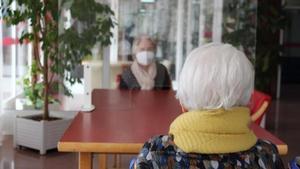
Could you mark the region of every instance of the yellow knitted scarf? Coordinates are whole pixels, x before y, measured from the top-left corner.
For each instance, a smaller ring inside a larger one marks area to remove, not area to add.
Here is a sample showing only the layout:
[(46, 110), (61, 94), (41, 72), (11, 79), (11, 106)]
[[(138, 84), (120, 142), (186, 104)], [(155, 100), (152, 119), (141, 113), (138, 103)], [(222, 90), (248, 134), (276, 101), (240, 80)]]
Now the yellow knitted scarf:
[(253, 132), (249, 129), (248, 125), (250, 121), (249, 109), (245, 107), (236, 107), (228, 110), (222, 109), (202, 111), (193, 111), (184, 113), (176, 118), (171, 124), (169, 133), (174, 135), (174, 141), (176, 145), (186, 153), (202, 153), (206, 154), (223, 153), (227, 153), (238, 152), (250, 149), (256, 143), (257, 139)]

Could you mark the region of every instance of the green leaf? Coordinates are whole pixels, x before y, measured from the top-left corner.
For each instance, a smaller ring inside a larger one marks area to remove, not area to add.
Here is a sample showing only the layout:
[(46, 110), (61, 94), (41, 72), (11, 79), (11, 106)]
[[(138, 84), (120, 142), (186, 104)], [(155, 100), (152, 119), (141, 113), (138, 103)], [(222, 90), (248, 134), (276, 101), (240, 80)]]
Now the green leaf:
[[(10, 7), (13, 0), (1, 1), (1, 11), (7, 24), (16, 25), (23, 22), (30, 24), (32, 28), (32, 32), (27, 31), (23, 31), (19, 38), (20, 44), (27, 40), (34, 42), (35, 46), (39, 48), (34, 51), (41, 51), (38, 56), (32, 56), (32, 64), (28, 70), (27, 75), (22, 79), (22, 83), (25, 95), (35, 107), (42, 107), (45, 94), (44, 73), (49, 70), (48, 74), (53, 74), (59, 79), (66, 79), (70, 84), (81, 83), (80, 79), (76, 77), (72, 77), (69, 72), (73, 70), (75, 66), (81, 64), (84, 56), (91, 55), (91, 49), (96, 43), (100, 43), (103, 47), (111, 44), (110, 40), (113, 35), (111, 31), (116, 22), (112, 20), (114, 14), (108, 5), (98, 3), (94, 0), (72, 0), (50, 1), (22, 0), (15, 0), (17, 3), (17, 9), (13, 11)], [(73, 23), (69, 29), (61, 28), (63, 21), (62, 11), (70, 9), (72, 17)], [(50, 91), (58, 91), (58, 89), (62, 89), (66, 95), (71, 96), (71, 91), (63, 84), (63, 80), (59, 80), (57, 85), (50, 86)], [(49, 100), (51, 104), (57, 101), (49, 94)], [(49, 61), (47, 63), (48, 70), (46, 70), (42, 58)], [(58, 30), (64, 30), (61, 32)]]

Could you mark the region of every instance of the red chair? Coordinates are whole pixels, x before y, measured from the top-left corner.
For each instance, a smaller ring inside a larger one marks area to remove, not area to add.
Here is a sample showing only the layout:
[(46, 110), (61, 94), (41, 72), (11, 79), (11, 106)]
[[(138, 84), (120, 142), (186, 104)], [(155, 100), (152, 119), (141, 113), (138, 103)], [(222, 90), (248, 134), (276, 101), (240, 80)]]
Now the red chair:
[(259, 91), (255, 90), (254, 91), (251, 97), (249, 105), (250, 110), (251, 114), (251, 120), (257, 124), (264, 128), (265, 126), (265, 122), (266, 112), (271, 102), (271, 97), (268, 95)]

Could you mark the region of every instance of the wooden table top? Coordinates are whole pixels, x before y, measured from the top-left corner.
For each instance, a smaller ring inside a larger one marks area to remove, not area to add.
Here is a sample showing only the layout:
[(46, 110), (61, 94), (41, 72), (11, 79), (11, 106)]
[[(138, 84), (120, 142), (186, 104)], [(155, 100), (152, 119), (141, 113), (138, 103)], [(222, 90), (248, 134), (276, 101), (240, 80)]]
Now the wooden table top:
[[(167, 134), (171, 123), (181, 112), (181, 108), (178, 101), (175, 97), (175, 93), (172, 91), (150, 91), (128, 90), (115, 90), (95, 89), (92, 94), (92, 101), (96, 108), (91, 112), (79, 112), (66, 132), (65, 132), (58, 145), (58, 149), (61, 151), (72, 152), (90, 152), (113, 153), (138, 153), (144, 142), (154, 135), (163, 134)], [(251, 127), (259, 138), (271, 140), (274, 144), (283, 146), (283, 152), (288, 150), (286, 144), (265, 130), (252, 123)]]

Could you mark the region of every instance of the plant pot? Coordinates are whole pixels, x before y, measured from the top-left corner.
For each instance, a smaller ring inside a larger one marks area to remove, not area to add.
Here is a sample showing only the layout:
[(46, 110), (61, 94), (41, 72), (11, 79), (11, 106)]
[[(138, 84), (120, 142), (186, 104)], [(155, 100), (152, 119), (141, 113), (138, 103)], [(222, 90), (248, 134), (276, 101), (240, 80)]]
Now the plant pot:
[(14, 135), (14, 147), (16, 148), (20, 146), (22, 146), (34, 149), (39, 150), (41, 155), (45, 154), (47, 150), (57, 148), (57, 144), (59, 140), (62, 136), (65, 131), (71, 123), (72, 119), (65, 119), (57, 118), (56, 120), (48, 121), (40, 120), (42, 121), (38, 121), (31, 119), (37, 115), (33, 116), (22, 116), (24, 117), (17, 116), (15, 120)]

